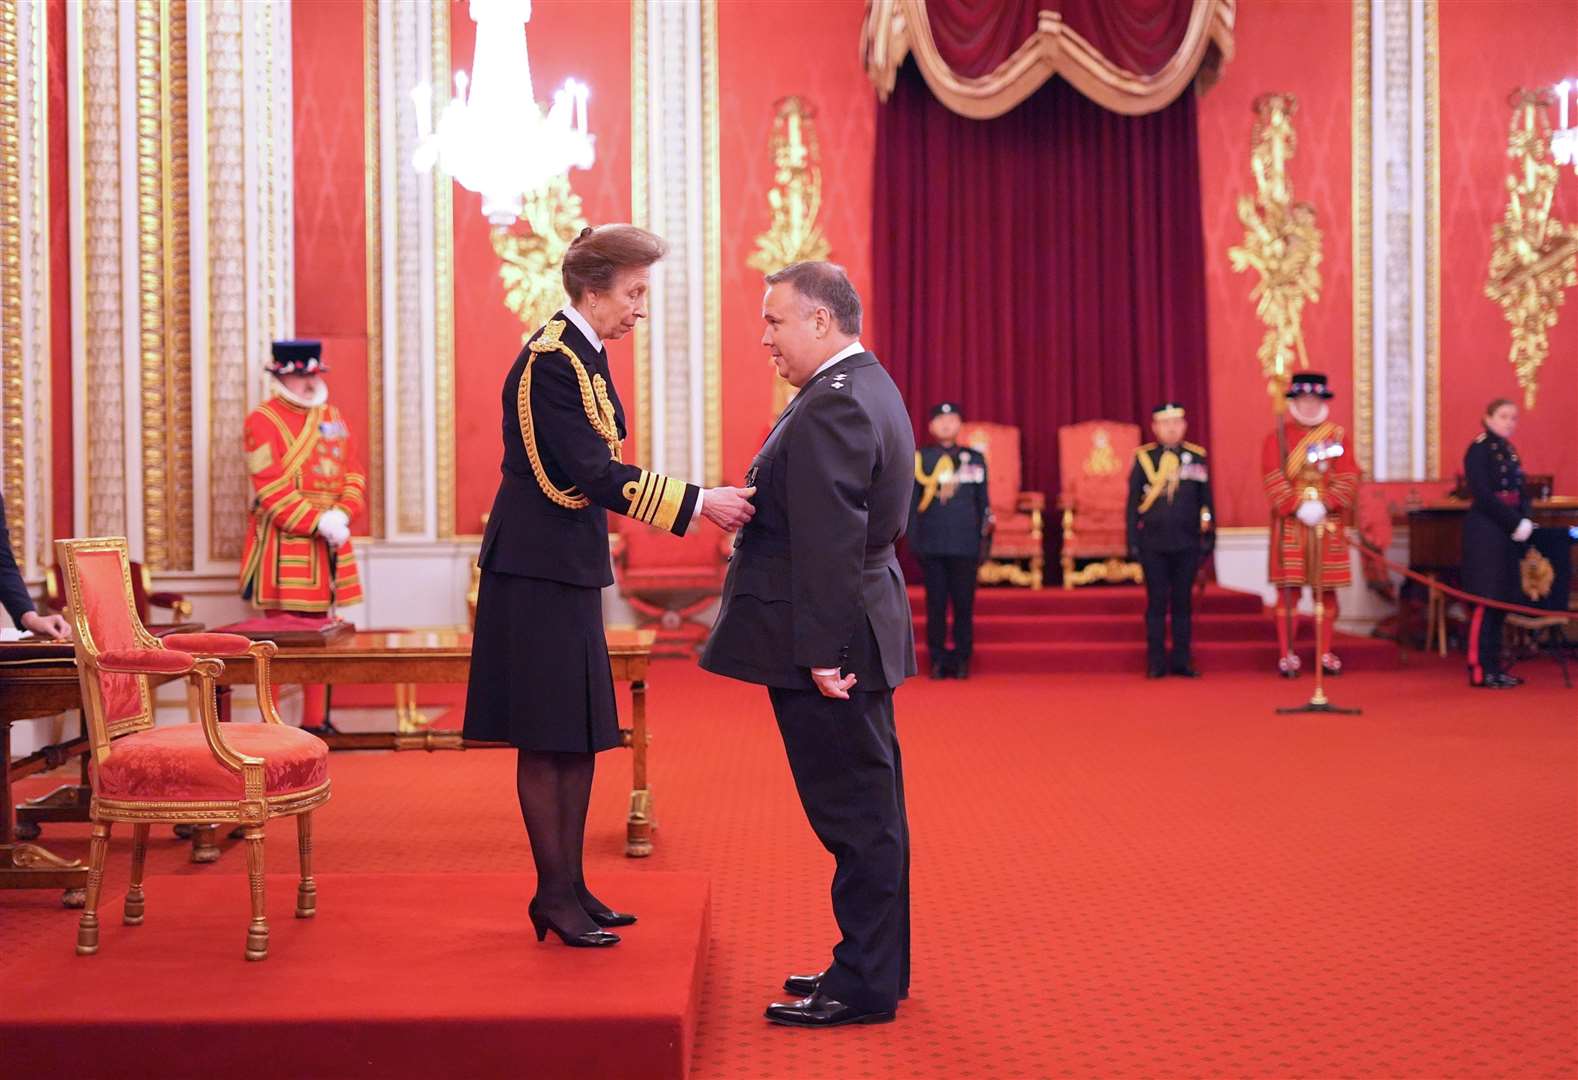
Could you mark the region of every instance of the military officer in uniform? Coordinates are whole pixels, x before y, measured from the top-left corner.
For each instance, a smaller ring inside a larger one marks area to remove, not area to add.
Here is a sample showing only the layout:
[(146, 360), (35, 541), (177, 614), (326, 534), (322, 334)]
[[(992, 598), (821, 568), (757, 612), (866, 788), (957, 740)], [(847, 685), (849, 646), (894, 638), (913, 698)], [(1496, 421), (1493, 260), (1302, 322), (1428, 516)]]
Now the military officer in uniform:
[(767, 276), (763, 338), (781, 375), (799, 390), (753, 461), (748, 482), (756, 487), (756, 516), (739, 534), (701, 666), (710, 671), (767, 687), (797, 789), (812, 829), (837, 862), (831, 890), (834, 914), (842, 934), (826, 970), (785, 980), (796, 1001), (772, 1004), (765, 1015), (776, 1024), (821, 1027), (891, 1020), (909, 982), (909, 849), (901, 756), (894, 722), (893, 691), (916, 670), (909, 601), (893, 547), (905, 530), (913, 482), (915, 444), (911, 421), (898, 389), (881, 364), (860, 342), (861, 303), (842, 268), (823, 262), (801, 262)]
[[(1518, 572), (1519, 548), (1534, 533), (1520, 459), (1510, 440), (1518, 424), (1518, 408), (1513, 402), (1499, 397), (1488, 404), (1483, 420), (1484, 430), (1473, 439), (1464, 456), (1464, 478), (1473, 501), (1464, 521), (1462, 547), (1462, 581), (1465, 591), (1503, 602), (1520, 602)], [(1523, 680), (1502, 671), (1501, 650), (1505, 612), (1497, 608), (1477, 604), (1470, 625), (1468, 645), (1469, 682), (1474, 688), (1507, 689), (1520, 685)]]
[[(1130, 475), (1127, 508), (1127, 533), (1130, 556), (1141, 563), (1146, 589), (1147, 676), (1155, 679), (1170, 673), (1189, 678), (1199, 677), (1191, 655), (1191, 592), (1201, 560), (1214, 546), (1214, 514), (1206, 451), (1199, 445), (1184, 441), (1188, 423), (1183, 405), (1169, 401), (1153, 409), (1152, 428), (1157, 440), (1138, 447)], [(1166, 650), (1166, 622), (1171, 611), (1172, 649), (1170, 663)]]
[[(990, 520), (986, 458), (981, 451), (956, 445), (963, 418), (956, 403), (944, 402), (932, 408), (928, 430), (936, 442), (917, 451), (908, 541), (923, 568), (927, 610), (927, 636), (931, 678), (968, 678), (973, 645), (973, 607), (982, 541)], [(947, 650), (949, 602), (953, 611), (953, 650)]]
[(511, 743), (517, 750), (515, 789), (537, 870), (536, 892), (526, 911), (540, 942), (551, 932), (572, 947), (605, 947), (621, 940), (610, 929), (635, 922), (635, 916), (613, 910), (588, 889), (583, 868), (584, 833), (596, 753), (622, 745), (602, 612), (602, 589), (612, 583), (607, 515), (611, 511), (672, 534), (683, 535), (703, 517), (730, 531), (750, 518), (749, 490), (700, 487), (624, 462), (625, 416), (603, 343), (627, 336), (646, 315), (652, 267), (667, 251), (662, 238), (630, 224), (583, 228), (564, 256), (562, 278), (570, 302), (529, 338), (502, 381), (502, 474), (479, 552), (480, 578), (464, 724), (466, 738)]

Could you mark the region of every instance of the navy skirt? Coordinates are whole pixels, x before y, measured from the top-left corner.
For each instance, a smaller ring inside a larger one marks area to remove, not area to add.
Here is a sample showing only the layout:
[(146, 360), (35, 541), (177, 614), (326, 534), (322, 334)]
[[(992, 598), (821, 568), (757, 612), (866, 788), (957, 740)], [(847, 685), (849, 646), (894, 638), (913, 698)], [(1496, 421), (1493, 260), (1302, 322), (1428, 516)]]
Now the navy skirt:
[(597, 752), (621, 745), (615, 693), (603, 622), (601, 589), (483, 570), (481, 575), (463, 734), (468, 739), (509, 742), (520, 749), (544, 752)]

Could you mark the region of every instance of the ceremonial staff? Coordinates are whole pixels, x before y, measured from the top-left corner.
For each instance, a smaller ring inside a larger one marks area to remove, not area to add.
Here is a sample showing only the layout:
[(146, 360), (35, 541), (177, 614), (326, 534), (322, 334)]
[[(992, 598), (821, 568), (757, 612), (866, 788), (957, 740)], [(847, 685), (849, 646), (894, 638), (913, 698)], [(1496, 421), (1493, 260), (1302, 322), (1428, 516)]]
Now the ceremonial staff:
[(1308, 530), (1313, 551), (1315, 616), (1316, 656), (1314, 690), (1308, 702), (1299, 706), (1277, 708), (1277, 714), (1284, 715), (1307, 713), (1320, 713), (1354, 715), (1362, 715), (1362, 709), (1341, 707), (1331, 704), (1324, 693), (1324, 665), (1319, 658), (1325, 655), (1329, 643), (1322, 640), (1325, 611), (1323, 580), (1322, 536), (1329, 531), (1335, 531), (1333, 523), (1328, 520)]

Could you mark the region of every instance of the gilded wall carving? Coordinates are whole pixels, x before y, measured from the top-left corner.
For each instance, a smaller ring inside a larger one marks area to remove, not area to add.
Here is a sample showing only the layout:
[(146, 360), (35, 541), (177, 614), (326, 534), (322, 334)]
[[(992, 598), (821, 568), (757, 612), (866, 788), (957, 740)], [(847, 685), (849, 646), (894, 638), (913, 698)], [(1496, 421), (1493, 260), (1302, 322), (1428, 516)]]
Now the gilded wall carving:
[(25, 369), (22, 341), (23, 317), (22, 244), (21, 103), (20, 9), (16, 0), (0, 1), (0, 457), (5, 498), (14, 542), (27, 553), (24, 401)]
[[(424, 405), (427, 394), (424, 365), (421, 183), (425, 182), (411, 167), (419, 132), (414, 103), (408, 93), (395, 94), (394, 171), (394, 211), (395, 331), (392, 346), (396, 383), (394, 447), (396, 454), (396, 526), (399, 532), (421, 534), (427, 527), (427, 471), (425, 459)], [(396, 87), (410, 87), (419, 81), (418, 17), (425, 12), (415, 4), (395, 3), (383, 9), (392, 22), (394, 79)]]

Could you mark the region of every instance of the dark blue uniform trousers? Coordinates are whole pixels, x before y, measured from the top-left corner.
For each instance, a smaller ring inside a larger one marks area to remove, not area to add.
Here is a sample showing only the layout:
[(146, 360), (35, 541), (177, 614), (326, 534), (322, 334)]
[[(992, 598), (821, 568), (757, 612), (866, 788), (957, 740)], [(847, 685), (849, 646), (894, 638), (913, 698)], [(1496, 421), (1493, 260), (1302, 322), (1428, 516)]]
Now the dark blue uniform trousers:
[(823, 994), (861, 1009), (890, 1012), (908, 991), (910, 930), (909, 909), (909, 841), (900, 750), (895, 728), (892, 691), (852, 691), (849, 700), (826, 698), (816, 690), (768, 689), (799, 796), (814, 833), (837, 862), (831, 890), (834, 913), (842, 935), (821, 986)]

